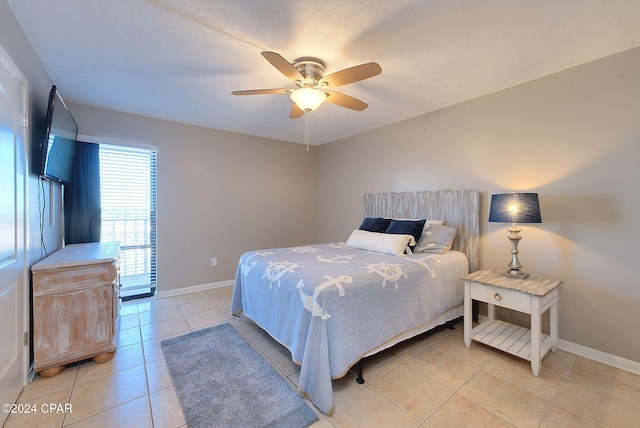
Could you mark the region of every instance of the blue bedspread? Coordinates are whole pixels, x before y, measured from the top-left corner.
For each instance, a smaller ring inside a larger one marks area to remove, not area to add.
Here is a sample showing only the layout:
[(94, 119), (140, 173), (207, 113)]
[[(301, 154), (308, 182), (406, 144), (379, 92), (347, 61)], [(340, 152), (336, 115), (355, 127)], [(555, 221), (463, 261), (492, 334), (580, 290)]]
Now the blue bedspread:
[(464, 292), (460, 276), (468, 273), (468, 262), (463, 253), (453, 251), (443, 254), (423, 253), (399, 257), (355, 249), (338, 244), (319, 244), (310, 246), (254, 251), (245, 254), (240, 258), (230, 310), (234, 314), (244, 313), (291, 351), (293, 361), (301, 366), (299, 387), (322, 412), (331, 414), (333, 407), (333, 394), (331, 380), (344, 376), (352, 365), (372, 351), (408, 332), (419, 327), (427, 326), (449, 309), (456, 308), (445, 321), (461, 315)]

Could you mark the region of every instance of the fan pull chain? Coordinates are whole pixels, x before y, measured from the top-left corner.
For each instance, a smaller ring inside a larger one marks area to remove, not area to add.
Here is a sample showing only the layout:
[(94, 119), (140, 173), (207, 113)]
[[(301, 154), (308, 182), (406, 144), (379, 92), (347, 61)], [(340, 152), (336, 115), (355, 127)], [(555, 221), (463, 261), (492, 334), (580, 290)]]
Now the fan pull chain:
[(305, 134), (304, 141), (306, 145), (306, 151), (309, 151), (308, 132), (308, 122), (309, 110), (306, 110), (305, 113)]

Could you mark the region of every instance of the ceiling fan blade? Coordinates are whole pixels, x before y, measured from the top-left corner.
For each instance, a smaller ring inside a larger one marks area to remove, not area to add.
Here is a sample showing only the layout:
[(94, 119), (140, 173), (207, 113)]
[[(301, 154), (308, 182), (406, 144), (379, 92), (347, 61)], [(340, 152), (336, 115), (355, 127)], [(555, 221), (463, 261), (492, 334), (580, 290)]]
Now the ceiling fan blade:
[(382, 70), (378, 63), (373, 62), (363, 64), (345, 69), (325, 76), (320, 81), (320, 86), (325, 85), (329, 87), (335, 87), (361, 81), (380, 74)]
[(304, 80), (304, 77), (300, 73), (292, 64), (279, 54), (275, 52), (268, 51), (264, 51), (260, 54), (268, 61), (278, 70), (287, 77), (291, 80)]
[(293, 119), (299, 118), (303, 116), (305, 112), (301, 109), (298, 107), (296, 103), (293, 103), (293, 105), (290, 114), (290, 118)]
[(330, 102), (336, 105), (357, 111), (361, 111), (365, 110), (369, 105), (357, 99), (347, 95), (338, 92), (328, 91), (324, 91), (327, 95), (326, 101)]
[(231, 93), (234, 95), (251, 95), (268, 94), (287, 93), (292, 91), (292, 89), (280, 88), (276, 88), (278, 89), (264, 89), (248, 90), (232, 91)]

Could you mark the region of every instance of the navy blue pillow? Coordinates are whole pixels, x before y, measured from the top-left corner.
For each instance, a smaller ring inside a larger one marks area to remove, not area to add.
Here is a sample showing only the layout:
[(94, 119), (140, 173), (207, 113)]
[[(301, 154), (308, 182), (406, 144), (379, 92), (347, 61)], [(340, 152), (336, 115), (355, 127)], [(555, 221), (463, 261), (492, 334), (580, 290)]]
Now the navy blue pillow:
[[(385, 232), (391, 234), (403, 234), (410, 235), (414, 236), (416, 243), (418, 242), (421, 236), (426, 220), (392, 220)], [(412, 250), (415, 246), (411, 246)]]
[(374, 218), (366, 217), (359, 228), (361, 230), (365, 230), (371, 232), (385, 233), (390, 224), (393, 219), (387, 218)]

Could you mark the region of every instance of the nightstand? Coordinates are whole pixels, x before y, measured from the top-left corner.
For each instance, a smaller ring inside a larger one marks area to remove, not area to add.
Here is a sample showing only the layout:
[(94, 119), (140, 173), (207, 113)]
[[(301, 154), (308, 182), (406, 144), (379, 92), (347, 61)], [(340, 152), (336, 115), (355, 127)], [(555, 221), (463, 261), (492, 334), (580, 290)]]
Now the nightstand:
[[(490, 269), (471, 273), (461, 277), (465, 282), (464, 309), (464, 344), (469, 349), (472, 339), (524, 359), (530, 361), (533, 375), (538, 376), (542, 359), (549, 350), (556, 351), (558, 339), (558, 287), (563, 281), (532, 275), (525, 279), (511, 278), (496, 270)], [(531, 315), (531, 329), (525, 328), (495, 319), (495, 305)], [(472, 300), (488, 303), (488, 319), (472, 328)], [(549, 335), (541, 333), (541, 315), (548, 309), (550, 313), (550, 330)]]

